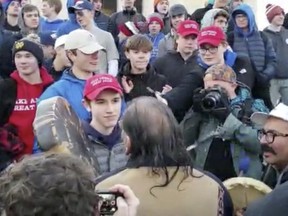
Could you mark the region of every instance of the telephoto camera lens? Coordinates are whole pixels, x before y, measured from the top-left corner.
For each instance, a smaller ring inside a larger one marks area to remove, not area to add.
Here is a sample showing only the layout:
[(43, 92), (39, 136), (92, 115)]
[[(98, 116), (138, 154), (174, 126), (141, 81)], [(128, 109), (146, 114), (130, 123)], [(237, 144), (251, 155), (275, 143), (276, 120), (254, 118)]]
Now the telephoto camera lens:
[(217, 91), (212, 91), (208, 93), (202, 100), (202, 105), (201, 103), (202, 108), (206, 111), (209, 111), (215, 109), (217, 107), (221, 100), (221, 94)]

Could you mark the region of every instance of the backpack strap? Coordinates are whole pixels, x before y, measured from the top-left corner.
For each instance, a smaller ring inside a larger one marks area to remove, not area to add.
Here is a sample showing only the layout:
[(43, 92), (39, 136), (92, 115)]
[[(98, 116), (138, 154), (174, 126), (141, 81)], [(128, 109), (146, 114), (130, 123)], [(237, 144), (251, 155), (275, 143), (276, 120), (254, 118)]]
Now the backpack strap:
[(11, 78), (7, 78), (7, 79), (0, 80), (0, 99), (1, 97), (0, 104), (0, 126), (2, 126), (6, 123), (8, 122), (9, 118), (12, 113), (16, 102), (17, 96), (17, 85), (15, 80)]

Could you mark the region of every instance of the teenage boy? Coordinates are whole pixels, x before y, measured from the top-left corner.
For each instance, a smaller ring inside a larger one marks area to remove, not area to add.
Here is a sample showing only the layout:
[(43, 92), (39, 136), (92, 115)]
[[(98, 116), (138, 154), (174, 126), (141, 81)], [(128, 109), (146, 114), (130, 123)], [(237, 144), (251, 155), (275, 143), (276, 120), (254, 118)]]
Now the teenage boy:
[(42, 0), (42, 14), (46, 18), (41, 20), (41, 32), (47, 32), (56, 33), (56, 32), (60, 26), (64, 21), (64, 20), (58, 18), (58, 16), (62, 8), (62, 4), (61, 0)]
[(160, 40), (164, 38), (166, 36), (160, 31), (163, 29), (164, 25), (162, 18), (156, 13), (153, 14), (151, 14), (148, 18), (148, 22), (147, 20), (149, 32), (147, 35), (148, 39), (149, 38), (153, 45), (153, 49), (151, 54), (150, 63), (153, 64), (153, 63), (156, 59), (158, 54), (158, 49), (160, 41)]
[(101, 11), (102, 9), (103, 4), (103, 0), (90, 0), (94, 7), (94, 20), (97, 26), (101, 29), (105, 31), (109, 30), (108, 29), (108, 25), (110, 21), (110, 17), (105, 14)]
[(3, 10), (6, 15), (6, 18), (3, 25), (3, 28), (8, 31), (14, 33), (19, 33), (21, 29), (20, 28), (18, 24), (19, 13), (20, 9), (20, 0), (8, 0), (3, 3)]
[(201, 28), (203, 28), (211, 26), (216, 26), (222, 28), (225, 33), (227, 30), (228, 22), (229, 18), (229, 14), (226, 10), (217, 8), (218, 9), (212, 9), (207, 12), (204, 16), (201, 22)]
[(90, 122), (82, 121), (82, 124), (85, 132), (91, 142), (91, 149), (100, 166), (100, 174), (110, 172), (125, 166), (127, 161), (127, 157), (125, 153), (125, 149), (121, 137), (121, 130), (118, 123), (121, 113), (121, 108), (123, 92), (121, 87), (116, 78), (111, 75), (105, 74), (98, 74), (88, 79), (85, 85), (83, 95), (84, 97), (83, 102), (88, 112), (90, 112), (92, 118)]
[(245, 55), (249, 57), (252, 65), (257, 75), (257, 81), (254, 89), (253, 90), (253, 95), (258, 98), (262, 98), (269, 109), (272, 109), (273, 107), (270, 96), (270, 80), (275, 77), (276, 71), (276, 54), (274, 49), (272, 43), (271, 39), (261, 32), (259, 32), (256, 22), (254, 13), (251, 7), (247, 4), (243, 3), (236, 8), (235, 9), (232, 14), (233, 19), (235, 23), (234, 33), (232, 31), (228, 36), (228, 41), (233, 51), (240, 55)]
[(116, 76), (118, 72), (118, 65), (119, 55), (113, 38), (111, 33), (102, 30), (96, 26), (94, 19), (94, 9), (92, 3), (85, 1), (79, 1), (73, 6), (68, 9), (70, 13), (76, 13), (76, 19), (80, 26), (84, 29), (92, 33), (100, 45), (105, 48), (105, 51), (99, 51), (99, 62), (97, 66), (97, 70), (94, 72), (101, 73), (108, 73)]
[[(166, 87), (166, 91), (170, 90), (175, 87), (179, 85), (186, 74), (194, 68), (197, 64), (198, 54), (197, 37), (199, 33), (199, 27), (197, 22), (190, 20), (186, 20), (181, 22), (177, 30), (176, 41), (176, 51), (172, 52), (172, 51), (157, 59), (153, 65), (157, 73), (164, 75), (166, 77), (168, 84)], [(185, 113), (173, 113), (178, 121), (181, 121)]]
[(157, 59), (153, 65), (157, 73), (163, 74), (167, 79), (169, 85), (173, 88), (180, 84), (181, 80), (182, 80), (184, 75), (194, 67), (197, 62), (198, 51), (197, 41), (197, 37), (199, 33), (199, 27), (197, 22), (190, 20), (186, 20), (181, 22), (177, 30), (176, 41), (176, 51), (168, 53), (161, 57)]
[(169, 11), (169, 15), (171, 24), (171, 29), (169, 33), (160, 41), (159, 46), (158, 57), (160, 57), (164, 55), (170, 51), (174, 51), (175, 49), (175, 37), (177, 30), (178, 27), (180, 23), (188, 18), (188, 14), (186, 9), (184, 5), (180, 4), (176, 4), (172, 6)]
[(255, 79), (256, 75), (253, 69), (249, 59), (245, 56), (238, 56), (235, 53), (227, 51), (228, 45), (225, 34), (221, 28), (215, 26), (211, 26), (201, 30), (198, 36), (199, 55), (198, 64), (192, 70), (187, 73), (180, 84), (162, 97), (166, 98), (163, 101), (163, 98), (158, 98), (167, 104), (167, 103), (174, 113), (182, 112), (184, 114), (189, 110), (193, 103), (193, 98), (194, 90), (200, 87), (203, 87), (203, 77), (207, 69), (212, 66), (216, 64), (225, 64), (233, 68), (237, 76), (237, 81), (243, 83), (251, 89), (254, 87)]
[[(17, 135), (24, 144), (24, 149), (18, 156), (18, 158), (23, 155), (32, 153), (34, 137), (32, 123), (33, 123), (36, 111), (36, 101), (40, 96), (46, 87), (54, 81), (42, 65), (44, 58), (42, 48), (37, 44), (26, 39), (16, 41), (12, 51), (13, 58), (17, 69), (12, 73), (10, 78), (5, 79), (0, 82), (0, 127), (6, 124), (11, 125), (18, 131)], [(9, 133), (13, 133), (10, 130)]]
[(169, 14), (169, 0), (154, 0), (154, 12), (158, 14), (162, 18), (164, 26), (162, 30), (162, 31), (165, 35), (169, 33), (171, 29), (171, 26)]
[(288, 105), (288, 73), (287, 75), (288, 67), (287, 61), (288, 49), (288, 31), (282, 26), (284, 22), (284, 16), (285, 14), (283, 8), (277, 5), (273, 5), (269, 4), (266, 8), (267, 8), (266, 13), (267, 18), (270, 23), (268, 27), (263, 30), (270, 39), (271, 39), (276, 53), (277, 59), (277, 65), (276, 74), (275, 78), (271, 80), (270, 95), (274, 107), (281, 96), (281, 100), (284, 104)]
[(149, 61), (151, 54), (152, 48), (152, 44), (150, 40), (144, 35), (139, 34), (130, 37), (127, 41), (125, 47), (125, 54), (128, 60), (128, 61), (119, 72), (118, 76), (119, 83), (121, 83), (124, 91), (124, 96), (126, 101), (129, 101), (137, 97), (142, 96), (155, 96), (154, 91), (162, 91), (167, 82), (164, 76), (156, 73), (152, 66), (150, 66)]
[(8, 78), (13, 71), (15, 70), (15, 66), (13, 63), (12, 53), (11, 51), (15, 42), (16, 41), (21, 39), (25, 37), (30, 34), (38, 34), (39, 27), (40, 13), (37, 7), (33, 5), (29, 4), (26, 4), (21, 10), (21, 12), (19, 16), (19, 25), (21, 29), (21, 33), (12, 35), (11, 33), (7, 33), (3, 35), (3, 41), (1, 45), (0, 46), (0, 76), (4, 78)]
[(60, 80), (56, 82), (52, 85), (43, 93), (39, 99), (40, 101), (56, 96), (60, 96), (66, 99), (74, 110), (80, 119), (85, 120), (90, 118), (89, 112), (83, 107), (82, 102), (82, 94), (86, 80), (93, 76), (93, 72), (96, 70), (98, 63), (98, 52), (104, 48), (99, 45), (95, 38), (91, 33), (87, 31), (82, 29), (78, 29), (69, 33), (66, 39), (65, 43), (65, 47), (66, 53), (68, 57), (72, 64), (71, 68), (65, 70)]

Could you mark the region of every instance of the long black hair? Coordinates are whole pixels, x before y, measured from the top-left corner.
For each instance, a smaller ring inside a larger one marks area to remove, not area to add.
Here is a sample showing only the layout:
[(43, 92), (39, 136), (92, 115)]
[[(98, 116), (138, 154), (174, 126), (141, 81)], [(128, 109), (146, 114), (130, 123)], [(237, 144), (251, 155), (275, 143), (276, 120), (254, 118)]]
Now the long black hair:
[[(193, 165), (192, 158), (186, 150), (183, 140), (183, 136), (177, 121), (172, 112), (166, 105), (151, 97), (141, 97), (133, 100), (123, 117), (122, 126), (124, 131), (130, 139), (131, 143), (130, 154), (130, 160), (134, 161), (141, 166), (146, 166), (151, 167), (153, 176), (154, 175), (160, 176), (165, 175), (165, 182), (159, 185), (153, 186), (150, 191), (156, 187), (165, 187), (173, 180), (177, 173), (181, 170), (184, 172), (184, 176), (178, 186), (178, 190), (180, 185), (189, 175), (193, 176)], [(171, 176), (168, 171), (169, 166), (177, 167)]]

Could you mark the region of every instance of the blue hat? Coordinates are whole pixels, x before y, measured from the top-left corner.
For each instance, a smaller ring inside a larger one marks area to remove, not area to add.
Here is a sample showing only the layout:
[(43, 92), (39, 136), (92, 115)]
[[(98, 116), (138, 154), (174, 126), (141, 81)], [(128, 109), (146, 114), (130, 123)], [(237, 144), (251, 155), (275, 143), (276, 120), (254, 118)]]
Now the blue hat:
[(84, 10), (84, 9), (92, 11), (94, 10), (92, 3), (90, 3), (90, 2), (86, 0), (81, 0), (83, 1), (77, 1), (75, 5), (71, 7), (68, 8), (68, 12), (71, 13), (75, 13), (75, 10)]
[(3, 10), (6, 14), (7, 11), (9, 6), (13, 1), (17, 1), (21, 3), (21, 0), (4, 0), (2, 4)]
[(53, 46), (53, 48), (56, 40), (56, 36), (55, 38), (56, 35), (50, 32), (43, 32), (45, 33), (41, 33), (40, 36), (40, 43), (45, 46)]

